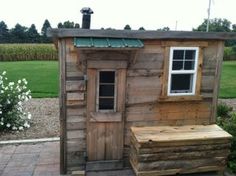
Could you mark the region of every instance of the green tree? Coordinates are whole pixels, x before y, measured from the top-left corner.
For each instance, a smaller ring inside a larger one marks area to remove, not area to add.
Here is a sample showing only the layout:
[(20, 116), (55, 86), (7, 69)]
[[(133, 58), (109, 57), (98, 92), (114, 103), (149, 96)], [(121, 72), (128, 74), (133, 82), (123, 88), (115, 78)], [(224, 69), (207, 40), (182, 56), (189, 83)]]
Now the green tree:
[(9, 31), (7, 26), (4, 21), (1, 21), (0, 24), (0, 43), (7, 43), (9, 39)]
[(47, 37), (47, 29), (50, 28), (51, 28), (51, 26), (50, 22), (46, 19), (43, 24), (41, 31), (42, 39), (40, 40), (44, 43), (50, 43), (51, 41), (51, 39)]
[(236, 24), (233, 24), (232, 27), (232, 32), (236, 32)]
[(74, 28), (80, 28), (80, 24), (76, 23), (75, 22)]
[(157, 31), (170, 31), (170, 28), (168, 27), (165, 27), (157, 29)]
[(33, 23), (27, 31), (27, 39), (29, 43), (39, 43), (40, 41), (40, 36), (37, 30), (35, 25)]
[(61, 23), (62, 22), (58, 23), (57, 27), (59, 28), (63, 28), (63, 24)]
[(17, 23), (14, 28), (10, 30), (11, 41), (9, 42), (14, 43), (27, 43), (27, 37), (26, 30), (27, 32), (27, 27), (21, 26), (21, 25)]
[(46, 19), (43, 24), (41, 31), (42, 36), (46, 36), (47, 29), (50, 28), (51, 28), (51, 26), (50, 22)]
[[(231, 30), (231, 22), (226, 19), (216, 18), (209, 20), (209, 32), (230, 32)], [(204, 19), (203, 23), (199, 25), (196, 29), (193, 29), (193, 31), (206, 31), (207, 25), (207, 19)]]
[(129, 24), (128, 24), (123, 28), (126, 30), (131, 30), (131, 28)]
[(68, 21), (66, 21), (62, 23), (63, 22), (58, 23), (57, 27), (60, 28), (80, 28), (80, 25), (78, 23), (74, 23), (73, 21), (66, 20)]
[(66, 20), (63, 24), (64, 28), (74, 28), (74, 22), (70, 22), (69, 19), (67, 22)]
[[(232, 25), (232, 31), (231, 28), (231, 22), (228, 20), (227, 19), (215, 18), (216, 19), (211, 19), (209, 22), (209, 32), (236, 32), (236, 24)], [(200, 25), (195, 29), (192, 30), (194, 31), (206, 31), (207, 23), (207, 19), (204, 19), (203, 23)], [(236, 44), (236, 41), (234, 40), (228, 40), (225, 42), (225, 46), (232, 46)]]
[(145, 28), (143, 27), (141, 27), (137, 30), (145, 30)]

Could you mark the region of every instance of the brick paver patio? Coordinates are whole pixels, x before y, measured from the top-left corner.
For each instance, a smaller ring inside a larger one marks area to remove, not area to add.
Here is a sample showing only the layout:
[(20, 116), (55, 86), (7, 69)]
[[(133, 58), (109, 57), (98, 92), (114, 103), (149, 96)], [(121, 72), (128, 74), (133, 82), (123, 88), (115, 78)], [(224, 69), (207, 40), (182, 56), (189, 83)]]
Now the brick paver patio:
[[(6, 145), (0, 145), (0, 176), (60, 176), (59, 171), (59, 141), (55, 142), (47, 142), (31, 144)], [(94, 172), (90, 172), (85, 175), (90, 176), (134, 176), (133, 170), (128, 170), (112, 171)], [(184, 176), (216, 176), (216, 173), (207, 173), (205, 174), (190, 174)], [(231, 176), (233, 175), (226, 174), (226, 176)]]
[(47, 142), (43, 143), (30, 144), (10, 145), (4, 145), (0, 146), (0, 176), (59, 176), (59, 142)]

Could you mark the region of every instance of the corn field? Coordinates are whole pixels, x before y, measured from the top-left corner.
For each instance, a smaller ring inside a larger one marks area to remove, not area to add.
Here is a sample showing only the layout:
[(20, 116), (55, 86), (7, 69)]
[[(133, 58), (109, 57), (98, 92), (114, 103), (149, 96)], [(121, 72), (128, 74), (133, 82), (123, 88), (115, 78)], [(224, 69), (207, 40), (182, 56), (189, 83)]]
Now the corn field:
[(53, 44), (0, 44), (0, 61), (16, 61), (35, 60), (58, 60), (58, 57), (57, 52)]

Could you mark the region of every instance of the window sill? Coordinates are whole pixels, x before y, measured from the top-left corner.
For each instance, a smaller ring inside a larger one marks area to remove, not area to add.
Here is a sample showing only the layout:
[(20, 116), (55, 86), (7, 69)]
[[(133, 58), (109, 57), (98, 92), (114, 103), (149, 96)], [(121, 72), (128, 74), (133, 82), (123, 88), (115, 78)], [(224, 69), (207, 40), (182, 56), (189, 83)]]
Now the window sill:
[(122, 113), (120, 112), (91, 112), (90, 114), (90, 118), (91, 117), (89, 121), (92, 122), (121, 122), (122, 120)]
[(178, 101), (176, 102), (185, 101), (200, 101), (204, 98), (200, 95), (195, 95), (191, 96), (185, 95), (187, 96), (161, 96), (158, 101), (159, 102), (173, 102)]

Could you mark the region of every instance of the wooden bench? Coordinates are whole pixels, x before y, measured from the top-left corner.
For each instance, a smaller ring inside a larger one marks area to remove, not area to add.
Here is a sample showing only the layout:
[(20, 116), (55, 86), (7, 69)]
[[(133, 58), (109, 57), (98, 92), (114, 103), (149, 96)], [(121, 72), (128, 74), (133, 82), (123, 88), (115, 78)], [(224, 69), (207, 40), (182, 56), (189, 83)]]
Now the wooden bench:
[(192, 173), (212, 171), (222, 171), (225, 167), (227, 158), (230, 152), (230, 139), (233, 137), (216, 125), (208, 125), (204, 126), (200, 125), (193, 125), (191, 126), (166, 126), (144, 127), (131, 127), (130, 162), (137, 176), (147, 176), (170, 175), (188, 173)]

